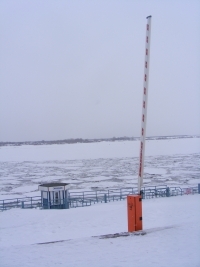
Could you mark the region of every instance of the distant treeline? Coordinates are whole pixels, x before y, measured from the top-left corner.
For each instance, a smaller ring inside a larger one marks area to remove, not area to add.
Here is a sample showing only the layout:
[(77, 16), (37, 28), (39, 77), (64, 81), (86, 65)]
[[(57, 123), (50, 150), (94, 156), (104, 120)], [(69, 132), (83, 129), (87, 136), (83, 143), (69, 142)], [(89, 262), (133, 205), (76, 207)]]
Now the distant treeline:
[[(31, 145), (45, 145), (64, 144), (68, 144), (83, 143), (87, 143), (106, 142), (125, 141), (133, 141), (141, 139), (138, 137), (129, 137), (123, 136), (125, 137), (115, 137), (109, 138), (91, 139), (87, 139), (77, 138), (73, 139), (73, 138), (61, 140), (57, 140), (45, 141), (46, 140), (39, 141), (35, 141), (15, 142), (0, 142), (0, 146), (12, 146)], [(190, 138), (196, 138), (194, 137), (200, 138), (200, 135), (177, 135), (175, 136), (154, 136), (146, 137), (146, 140), (160, 140), (171, 139)]]

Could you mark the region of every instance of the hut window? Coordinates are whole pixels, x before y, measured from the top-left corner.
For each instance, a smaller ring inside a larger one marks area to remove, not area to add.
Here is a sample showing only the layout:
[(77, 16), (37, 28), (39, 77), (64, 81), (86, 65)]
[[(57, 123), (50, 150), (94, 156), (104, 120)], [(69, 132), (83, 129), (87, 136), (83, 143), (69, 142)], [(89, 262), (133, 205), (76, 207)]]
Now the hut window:
[(47, 192), (43, 191), (43, 198), (46, 199), (47, 199)]
[(58, 192), (55, 192), (55, 202), (58, 203)]

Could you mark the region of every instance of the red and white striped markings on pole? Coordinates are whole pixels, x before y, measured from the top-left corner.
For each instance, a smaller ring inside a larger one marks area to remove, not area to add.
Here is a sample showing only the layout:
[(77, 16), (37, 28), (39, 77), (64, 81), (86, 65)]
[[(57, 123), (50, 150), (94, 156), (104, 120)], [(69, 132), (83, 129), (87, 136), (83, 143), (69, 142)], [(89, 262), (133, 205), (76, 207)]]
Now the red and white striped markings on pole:
[(141, 130), (140, 149), (140, 158), (139, 165), (138, 184), (138, 192), (140, 195), (142, 184), (143, 186), (143, 175), (144, 165), (145, 145), (146, 132), (147, 112), (147, 107), (148, 91), (149, 71), (150, 48), (150, 41), (151, 21), (151, 16), (148, 16), (147, 19), (146, 33), (145, 44), (146, 42), (145, 49), (145, 57), (144, 76), (144, 80), (143, 95), (142, 114), (142, 123)]

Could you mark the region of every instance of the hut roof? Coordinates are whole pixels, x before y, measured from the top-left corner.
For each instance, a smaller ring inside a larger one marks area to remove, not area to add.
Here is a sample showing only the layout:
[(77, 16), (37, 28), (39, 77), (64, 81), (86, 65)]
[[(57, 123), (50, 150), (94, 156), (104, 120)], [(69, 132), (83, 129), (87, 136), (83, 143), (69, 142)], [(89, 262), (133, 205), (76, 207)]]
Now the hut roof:
[(49, 183), (41, 184), (40, 186), (46, 187), (50, 187), (63, 186), (70, 185), (67, 183), (58, 183), (54, 182), (56, 183)]

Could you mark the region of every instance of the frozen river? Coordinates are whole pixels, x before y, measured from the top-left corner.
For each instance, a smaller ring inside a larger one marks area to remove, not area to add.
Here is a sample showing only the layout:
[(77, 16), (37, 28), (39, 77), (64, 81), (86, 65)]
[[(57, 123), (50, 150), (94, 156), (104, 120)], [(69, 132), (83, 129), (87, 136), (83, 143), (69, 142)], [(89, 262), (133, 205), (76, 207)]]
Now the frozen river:
[[(70, 183), (70, 190), (91, 190), (111, 188), (130, 187), (137, 186), (139, 143), (138, 141), (127, 141), (123, 142), (105, 142), (86, 144), (47, 145), (37, 146), (9, 146), (0, 148), (0, 195), (1, 199), (12, 197), (33, 196), (39, 194), (38, 187), (39, 183), (52, 182), (65, 182)], [(183, 138), (181, 139), (153, 140), (147, 141), (145, 162), (144, 179), (144, 185), (160, 185), (165, 184), (173, 186), (183, 186), (197, 185), (200, 181), (200, 138)]]

